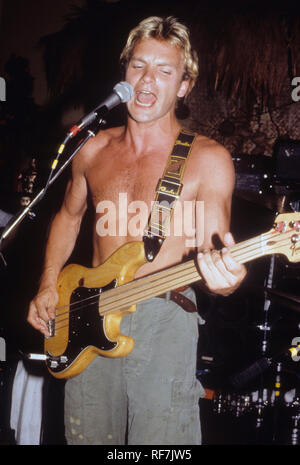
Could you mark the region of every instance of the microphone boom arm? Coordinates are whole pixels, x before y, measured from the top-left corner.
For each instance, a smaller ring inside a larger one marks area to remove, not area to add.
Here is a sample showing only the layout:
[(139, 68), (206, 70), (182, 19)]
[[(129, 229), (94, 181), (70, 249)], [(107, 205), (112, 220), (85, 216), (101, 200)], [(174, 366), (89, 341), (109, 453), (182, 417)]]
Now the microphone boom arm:
[[(41, 201), (45, 195), (48, 189), (56, 180), (70, 163), (78, 152), (85, 144), (91, 137), (95, 137), (95, 133), (89, 129), (88, 133), (84, 139), (73, 152), (70, 156), (51, 179), (49, 179), (46, 185), (32, 200), (29, 205), (25, 207), (22, 211), (18, 213), (12, 218), (10, 220), (2, 232), (0, 238), (0, 250), (1, 256), (2, 254), (2, 243), (15, 229), (27, 215), (34, 217), (35, 215), (30, 210)], [(103, 120), (100, 120), (98, 124), (105, 123)], [(6, 266), (6, 264), (3, 255), (2, 258)]]
[(127, 82), (121, 82), (116, 84), (111, 94), (99, 105), (95, 109), (82, 119), (80, 123), (71, 128), (59, 149), (56, 158), (53, 163), (48, 179), (45, 186), (30, 203), (30, 204), (12, 218), (7, 224), (0, 236), (0, 255), (6, 266), (5, 260), (1, 252), (2, 248), (2, 243), (23, 219), (28, 215), (34, 218), (35, 214), (30, 210), (40, 201), (41, 201), (49, 187), (58, 177), (69, 164), (77, 153), (82, 147), (91, 137), (95, 137), (95, 134), (90, 128), (87, 135), (55, 175), (53, 175), (60, 157), (66, 145), (73, 137), (87, 126), (94, 122), (98, 116), (99, 118), (98, 125), (104, 124), (103, 115), (113, 108), (121, 103), (127, 103), (134, 93), (132, 85)]

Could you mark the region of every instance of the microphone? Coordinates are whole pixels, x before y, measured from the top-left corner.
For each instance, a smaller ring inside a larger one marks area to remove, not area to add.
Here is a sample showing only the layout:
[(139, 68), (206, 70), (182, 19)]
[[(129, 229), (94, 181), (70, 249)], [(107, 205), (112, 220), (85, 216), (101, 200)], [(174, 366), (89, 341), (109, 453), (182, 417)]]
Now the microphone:
[(71, 128), (68, 134), (68, 138), (72, 138), (79, 132), (88, 125), (92, 123), (97, 117), (101, 117), (108, 113), (112, 109), (121, 103), (125, 103), (130, 100), (133, 94), (133, 87), (127, 81), (122, 81), (114, 86), (112, 93), (91, 112), (83, 118), (81, 119), (80, 123), (76, 125)]
[[(91, 112), (86, 116), (82, 118), (80, 122), (72, 127), (67, 133), (63, 142), (60, 146), (56, 155), (56, 157), (52, 163), (51, 168), (50, 174), (44, 190), (48, 188), (53, 173), (57, 166), (59, 159), (63, 152), (66, 146), (67, 142), (83, 129), (94, 121), (99, 116), (102, 118), (106, 113), (121, 103), (125, 103), (130, 100), (133, 95), (133, 87), (127, 81), (122, 81), (114, 86), (112, 93)], [(89, 137), (96, 136), (91, 130), (89, 136)]]

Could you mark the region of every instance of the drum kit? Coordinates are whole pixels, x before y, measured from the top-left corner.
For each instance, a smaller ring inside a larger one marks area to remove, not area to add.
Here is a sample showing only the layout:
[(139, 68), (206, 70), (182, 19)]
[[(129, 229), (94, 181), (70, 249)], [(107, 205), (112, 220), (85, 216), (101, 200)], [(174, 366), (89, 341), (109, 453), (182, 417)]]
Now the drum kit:
[[(276, 283), (276, 260), (280, 259), (275, 255), (270, 255), (269, 260), (267, 275), (264, 279), (262, 306), (260, 310), (263, 322), (254, 325), (258, 335), (258, 358), (240, 372), (231, 374), (223, 385), (217, 387), (213, 386), (209, 396), (214, 418), (227, 417), (230, 424), (235, 419), (248, 419), (253, 438), (250, 443), (259, 444), (279, 444), (300, 445), (300, 388), (299, 384), (300, 368), (300, 286), (293, 287), (293, 292), (279, 289)], [(242, 199), (264, 208), (275, 214), (291, 211), (300, 212), (300, 184), (293, 188), (277, 184), (268, 189), (257, 189), (250, 191), (244, 188), (236, 190), (235, 195)], [(283, 343), (284, 348), (280, 353), (272, 354), (273, 342), (277, 336), (272, 326), (272, 311), (274, 307), (290, 310), (296, 323), (293, 330), (293, 337)], [(299, 267), (292, 270), (294, 280), (300, 279)], [(216, 368), (212, 365), (212, 371)]]

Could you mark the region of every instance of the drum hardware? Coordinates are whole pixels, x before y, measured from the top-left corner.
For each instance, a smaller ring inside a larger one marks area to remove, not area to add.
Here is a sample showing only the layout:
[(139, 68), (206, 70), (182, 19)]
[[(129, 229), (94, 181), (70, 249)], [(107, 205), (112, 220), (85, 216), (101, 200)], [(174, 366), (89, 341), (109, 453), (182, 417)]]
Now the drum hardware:
[(258, 391), (258, 397), (256, 401), (252, 403), (253, 409), (256, 414), (256, 421), (255, 428), (257, 440), (259, 442), (260, 433), (264, 420), (264, 412), (266, 407), (273, 404), (272, 394), (270, 397), (270, 392), (264, 386), (263, 373), (272, 365), (272, 358), (266, 356), (269, 350), (269, 343), (268, 334), (271, 330), (271, 326), (269, 324), (269, 312), (271, 301), (266, 290), (272, 288), (273, 284), (275, 265), (275, 255), (273, 254), (270, 258), (269, 272), (264, 284), (265, 288), (264, 295), (264, 304), (263, 308), (264, 312), (264, 320), (262, 324), (257, 325), (257, 328), (262, 332), (261, 349), (262, 359), (256, 362), (244, 372), (249, 372), (251, 376), (249, 380), (261, 375), (260, 383), (260, 387)]
[(274, 301), (285, 306), (286, 307), (296, 311), (300, 312), (300, 297), (297, 296), (289, 293), (283, 292), (273, 288), (274, 289), (267, 288), (266, 291), (271, 297)]
[[(264, 294), (264, 315), (263, 322), (255, 327), (262, 331), (261, 350), (262, 357), (240, 373), (232, 375), (229, 379), (231, 386), (237, 390), (244, 389), (250, 381), (260, 376), (259, 382), (260, 386), (258, 390), (254, 392), (233, 393), (231, 392), (217, 392), (214, 398), (213, 411), (217, 414), (227, 414), (232, 415), (237, 419), (246, 414), (255, 414), (255, 427), (256, 443), (263, 443), (265, 431), (263, 427), (266, 419), (268, 424), (270, 413), (272, 416), (272, 427), (268, 432), (272, 434), (272, 443), (278, 442), (279, 420), (279, 414), (282, 407), (288, 407), (282, 395), (281, 381), (284, 357), (287, 354), (283, 353), (276, 356), (270, 356), (269, 340), (271, 333), (271, 326), (269, 322), (269, 316), (271, 301), (279, 298), (293, 308), (299, 311), (300, 301), (299, 297), (286, 293), (281, 292), (274, 289), (273, 285), (276, 255), (271, 255), (268, 275), (265, 281)], [(291, 405), (294, 411), (292, 416), (293, 426), (291, 434), (291, 444), (298, 444), (299, 439), (300, 417), (300, 396)], [(271, 389), (265, 387), (266, 378), (265, 373), (271, 366), (274, 371), (274, 385)]]
[(215, 395), (213, 398), (213, 412), (217, 414), (226, 413), (227, 411), (227, 400), (226, 396), (228, 395), (225, 395), (221, 392), (216, 394)]
[[(278, 405), (281, 398), (281, 377), (282, 363), (280, 359), (272, 357), (274, 358), (267, 358), (270, 364), (275, 363), (275, 379), (274, 394), (274, 398), (271, 396), (270, 402), (265, 403), (264, 396), (265, 391), (264, 384), (264, 380), (262, 375), (261, 382), (261, 387), (259, 390), (259, 395), (258, 400), (255, 404), (256, 412), (257, 412), (256, 423), (257, 438), (259, 439), (260, 432), (264, 419), (264, 410), (267, 405), (273, 406), (273, 442), (275, 442), (278, 428)], [(263, 333), (261, 344), (261, 353), (266, 358), (269, 351), (269, 340), (268, 336), (271, 331), (271, 327), (269, 324), (269, 313), (271, 302), (271, 295), (275, 293), (274, 290), (274, 275), (276, 255), (274, 253), (270, 258), (270, 262), (268, 275), (265, 281), (264, 302), (264, 323), (256, 327)], [(280, 208), (284, 209), (284, 202)]]
[(262, 389), (259, 396), (258, 395), (258, 399), (254, 405), (254, 407), (256, 410), (256, 421), (255, 425), (256, 433), (256, 438), (257, 442), (259, 442), (258, 438), (259, 438), (260, 431), (262, 427), (264, 420), (264, 411), (266, 406), (267, 408), (268, 404), (267, 395), (267, 391), (266, 389)]
[(219, 392), (214, 395), (213, 401), (213, 412), (219, 415), (228, 413), (238, 417), (244, 412), (243, 403), (243, 396), (235, 393), (227, 393)]
[[(300, 445), (300, 391), (298, 385), (300, 380), (296, 379), (296, 388), (293, 389), (285, 393), (284, 399), (286, 407), (288, 411), (291, 422), (291, 431), (289, 445)], [(297, 379), (299, 376), (297, 374)]]
[(275, 391), (265, 388), (260, 391), (248, 392), (242, 394), (234, 392), (215, 392), (213, 399), (213, 412), (218, 415), (225, 414), (233, 415), (235, 418), (239, 418), (243, 415), (249, 414), (255, 412), (257, 415), (256, 427), (258, 428), (262, 425), (263, 417), (263, 412), (266, 407), (273, 407), (275, 398)]
[(262, 190), (255, 191), (243, 190), (237, 189), (235, 192), (236, 196), (242, 199), (269, 210), (278, 212), (280, 213), (286, 211), (289, 204), (289, 199), (287, 195), (283, 194), (277, 194), (273, 192), (265, 192)]
[[(269, 318), (269, 310), (271, 302), (268, 296), (267, 291), (264, 291), (264, 322), (262, 325), (258, 325), (258, 329), (260, 329), (263, 333), (262, 342), (262, 346), (261, 351), (263, 356), (267, 355), (268, 343), (268, 339), (267, 335), (271, 328), (270, 327), (268, 322)], [(267, 279), (265, 283), (267, 290), (270, 289), (273, 287), (273, 283), (275, 264), (275, 254), (272, 254), (270, 260), (269, 271)]]
[(278, 439), (279, 416), (279, 410), (282, 403), (282, 383), (281, 379), (282, 375), (282, 363), (283, 362), (279, 361), (276, 363), (275, 376), (274, 396), (273, 411), (273, 419), (272, 442), (276, 443)]
[[(213, 399), (213, 412), (217, 415), (230, 415), (238, 419), (245, 415), (255, 416), (253, 425), (257, 443), (262, 443), (265, 438), (266, 433), (273, 444), (280, 441), (279, 435), (282, 427), (280, 415), (283, 409), (285, 414), (288, 407), (290, 408), (289, 420), (292, 419), (292, 428), (290, 434), (290, 444), (299, 444), (300, 438), (300, 394), (291, 402), (287, 403), (283, 395), (282, 382), (283, 372), (285, 372), (285, 356), (290, 354), (283, 353), (272, 357), (270, 343), (273, 336), (270, 314), (271, 304), (275, 300), (296, 311), (300, 311), (300, 298), (294, 295), (275, 290), (275, 271), (277, 267), (277, 255), (271, 255), (268, 272), (264, 282), (263, 295), (263, 319), (255, 326), (261, 333), (259, 351), (262, 357), (240, 373), (232, 375), (229, 379), (231, 388), (215, 391)], [(249, 178), (251, 182), (247, 187), (246, 176), (241, 175), (235, 189), (235, 195), (245, 200), (279, 213), (290, 210), (296, 212), (300, 210), (300, 184), (285, 185), (278, 179), (269, 175), (265, 177), (266, 184), (258, 189), (256, 184), (262, 180), (252, 174)], [(252, 388), (253, 393), (246, 384), (260, 375), (258, 391)], [(267, 387), (272, 376), (272, 386)]]
[[(217, 415), (228, 415), (238, 419), (246, 415), (254, 415), (254, 422), (253, 427), (255, 435), (255, 443), (259, 444), (264, 443), (267, 428), (267, 435), (272, 435), (266, 440), (274, 444), (279, 444), (282, 439), (282, 427), (281, 422), (282, 414), (284, 421), (289, 421), (289, 427), (285, 429), (289, 435), (288, 439), (284, 439), (288, 444), (295, 445), (300, 445), (300, 394), (298, 388), (295, 389), (295, 394), (291, 396), (292, 391), (284, 392), (282, 382), (282, 377), (284, 372), (297, 375), (297, 373), (285, 367), (286, 356), (291, 356), (290, 351), (285, 351), (279, 355), (268, 359), (268, 364), (266, 359), (261, 359), (254, 363), (241, 374), (236, 375), (231, 378), (235, 381), (235, 389), (240, 388), (246, 384), (246, 378), (249, 382), (252, 377), (246, 377), (245, 373), (257, 376), (258, 372), (261, 376), (264, 372), (263, 368), (272, 367), (273, 386), (269, 388), (265, 387), (263, 376), (261, 377), (259, 390), (253, 391), (243, 391), (243, 392), (219, 390), (214, 392), (213, 401), (213, 413)], [(237, 387), (237, 379), (241, 383)], [(294, 384), (298, 385), (298, 378)], [(267, 426), (263, 429), (264, 424)]]
[(300, 444), (299, 439), (300, 420), (300, 419), (300, 409), (296, 415), (292, 417), (293, 422), (293, 426), (291, 440), (291, 444), (294, 445), (298, 445)]
[(238, 185), (235, 189), (234, 193), (237, 197), (261, 207), (265, 208), (273, 212), (280, 213), (291, 211), (296, 212), (300, 210), (300, 186), (294, 188), (288, 185), (281, 185), (274, 179), (273, 184), (272, 182), (267, 186), (260, 188), (253, 188), (247, 183), (244, 185)]
[(291, 403), (286, 406), (290, 409), (291, 409), (292, 416), (291, 417), (292, 421), (291, 442), (292, 445), (300, 445), (300, 396), (298, 390), (296, 390), (296, 394), (295, 398)]

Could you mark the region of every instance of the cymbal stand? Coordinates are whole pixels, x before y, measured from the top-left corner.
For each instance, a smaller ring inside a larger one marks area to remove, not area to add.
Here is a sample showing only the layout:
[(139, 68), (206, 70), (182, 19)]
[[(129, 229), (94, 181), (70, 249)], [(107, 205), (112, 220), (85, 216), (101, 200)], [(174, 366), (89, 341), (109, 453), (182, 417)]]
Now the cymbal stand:
[[(260, 387), (258, 391), (258, 398), (255, 405), (257, 414), (256, 421), (256, 436), (258, 442), (264, 418), (264, 410), (268, 403), (268, 396), (267, 391), (268, 390), (264, 389), (263, 374), (261, 376)], [(269, 310), (271, 302), (268, 296), (267, 292), (265, 292), (264, 307), (264, 323), (256, 327), (263, 332), (261, 351), (263, 356), (267, 356), (268, 346), (268, 332), (272, 329), (269, 325)], [(265, 282), (265, 287), (270, 288), (272, 287), (273, 283), (275, 264), (275, 255), (273, 254), (270, 259), (269, 271), (268, 276)]]
[[(292, 408), (293, 413), (291, 419), (292, 417), (292, 426), (291, 441), (291, 445), (300, 445), (300, 391), (297, 383), (295, 390), (295, 397), (289, 407)], [(295, 212), (299, 212), (300, 210), (300, 200), (299, 198), (290, 202), (290, 208)]]
[[(266, 355), (268, 347), (268, 341), (267, 334), (271, 329), (268, 323), (269, 309), (271, 302), (271, 301), (268, 297), (267, 291), (266, 293), (265, 291), (264, 310), (264, 324), (262, 325), (258, 325), (258, 327), (262, 332), (263, 330), (262, 349), (262, 355)], [(265, 282), (265, 287), (270, 288), (272, 288), (273, 284), (274, 271), (275, 267), (275, 256), (273, 253), (271, 256), (269, 270), (268, 279), (267, 277), (267, 282)]]
[(290, 443), (292, 445), (300, 445), (300, 393), (298, 385), (295, 390), (295, 396), (293, 400), (289, 406), (290, 409), (292, 409), (292, 414), (291, 418), (292, 420), (292, 430), (291, 434)]
[(275, 382), (274, 391), (275, 395), (273, 407), (274, 407), (273, 416), (273, 431), (272, 440), (275, 445), (277, 439), (278, 425), (279, 412), (282, 392), (281, 391), (281, 379), (282, 365), (282, 361), (281, 363), (280, 361), (276, 363), (276, 367)]
[[(294, 445), (300, 445), (299, 431), (300, 429), (300, 399), (298, 395), (297, 400), (297, 410), (296, 414), (292, 417), (293, 423), (292, 435), (291, 440), (291, 444)], [(296, 402), (295, 400), (294, 403)]]

